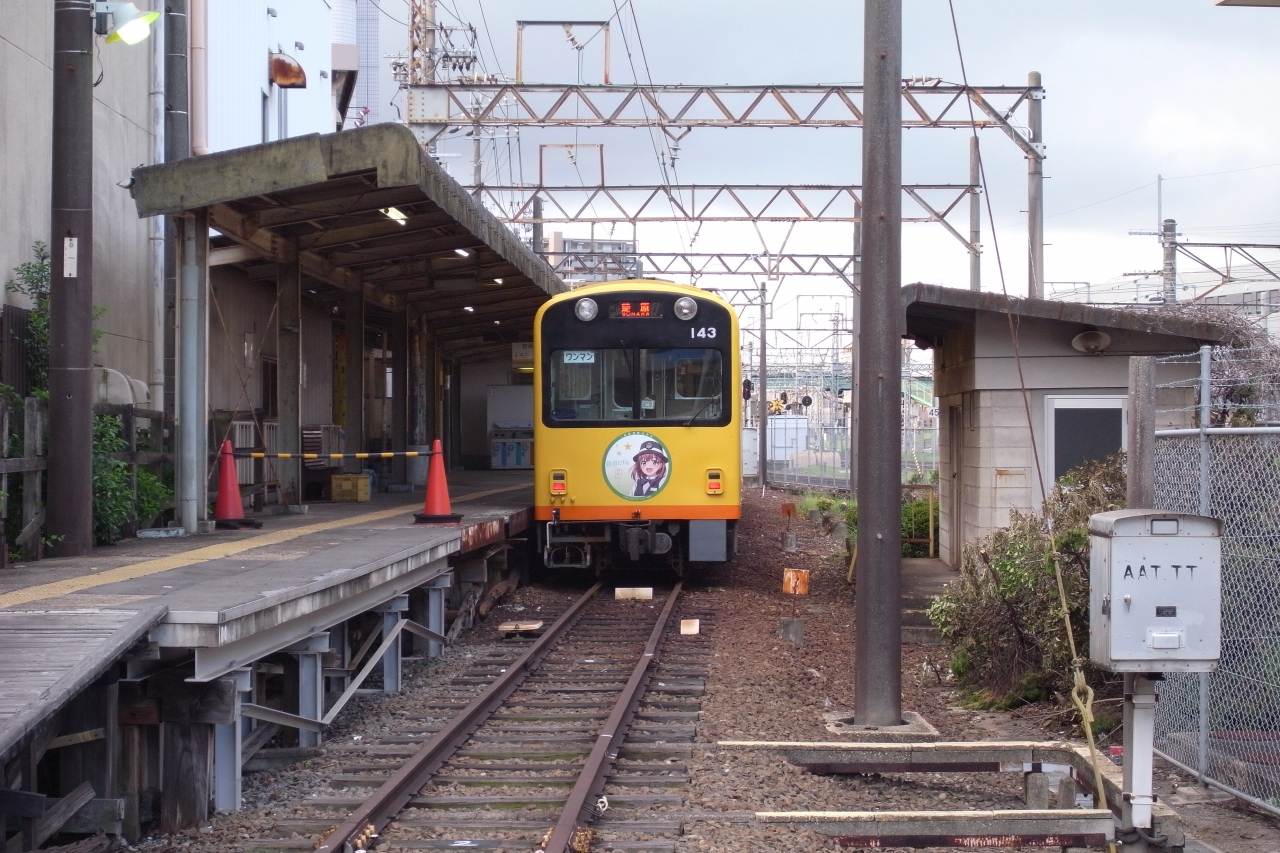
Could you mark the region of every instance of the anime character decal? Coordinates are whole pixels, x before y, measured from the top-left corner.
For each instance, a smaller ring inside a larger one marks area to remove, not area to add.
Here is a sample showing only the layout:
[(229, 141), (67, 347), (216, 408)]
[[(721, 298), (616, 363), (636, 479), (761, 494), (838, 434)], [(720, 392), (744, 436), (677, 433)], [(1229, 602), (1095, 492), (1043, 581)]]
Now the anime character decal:
[(648, 433), (640, 432), (630, 432), (618, 437), (606, 449), (603, 465), (605, 478), (611, 489), (620, 496), (629, 500), (645, 500), (661, 492), (669, 480), (671, 468), (670, 454), (658, 438)]

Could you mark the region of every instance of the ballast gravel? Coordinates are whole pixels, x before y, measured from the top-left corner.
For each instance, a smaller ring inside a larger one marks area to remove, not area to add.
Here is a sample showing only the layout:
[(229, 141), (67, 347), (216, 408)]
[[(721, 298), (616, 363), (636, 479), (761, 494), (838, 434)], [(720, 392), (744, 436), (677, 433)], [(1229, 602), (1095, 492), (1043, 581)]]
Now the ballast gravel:
[[(1021, 807), (1021, 774), (896, 774), (830, 777), (812, 775), (764, 750), (721, 747), (720, 741), (829, 741), (842, 739), (825, 728), (824, 712), (853, 709), (854, 611), (844, 545), (805, 519), (783, 519), (779, 506), (797, 497), (778, 492), (745, 495), (739, 555), (731, 564), (693, 576), (686, 583), (682, 614), (702, 617), (712, 654), (686, 787), (673, 789), (684, 796), (680, 807), (651, 806), (632, 816), (654, 821), (679, 820), (683, 830), (669, 839), (679, 853), (761, 853), (847, 850), (832, 839), (793, 825), (763, 824), (751, 818), (754, 811), (850, 811), (1012, 809)], [(513, 646), (499, 637), (495, 626), (510, 619), (552, 619), (583, 592), (592, 579), (562, 575), (515, 591), (436, 660), (406, 662), (401, 694), (357, 696), (327, 732), (324, 755), (287, 768), (244, 776), (244, 810), (217, 816), (204, 826), (171, 836), (150, 836), (131, 849), (199, 853), (270, 849), (254, 840), (292, 838), (291, 849), (307, 849), (325, 827), (341, 822), (341, 809), (325, 814), (299, 804), (314, 796), (364, 797), (371, 789), (330, 784), (352, 764), (397, 766), (400, 762), (365, 750), (380, 735), (422, 725), (423, 703), (466, 699), (479, 689), (450, 683), (485, 656), (513, 654)], [(1069, 736), (1043, 708), (1016, 713), (974, 712), (959, 708), (941, 647), (907, 645), (903, 657), (903, 708), (921, 713), (946, 740), (1036, 739), (1061, 740)], [(1235, 803), (1212, 803), (1187, 813), (1189, 826), (1221, 827), (1216, 837), (1231, 837), (1231, 853), (1280, 852), (1280, 831), (1275, 820)], [(801, 597), (782, 593), (783, 569), (808, 569), (809, 593)], [(669, 586), (668, 574), (617, 578), (618, 586)], [(803, 643), (797, 644), (779, 636), (781, 619), (803, 619)], [(796, 534), (797, 551), (784, 554), (781, 535), (789, 529)], [(1165, 769), (1156, 774), (1163, 785), (1188, 784)], [(513, 840), (512, 849), (535, 851), (537, 844)], [(610, 850), (607, 840), (594, 849)]]

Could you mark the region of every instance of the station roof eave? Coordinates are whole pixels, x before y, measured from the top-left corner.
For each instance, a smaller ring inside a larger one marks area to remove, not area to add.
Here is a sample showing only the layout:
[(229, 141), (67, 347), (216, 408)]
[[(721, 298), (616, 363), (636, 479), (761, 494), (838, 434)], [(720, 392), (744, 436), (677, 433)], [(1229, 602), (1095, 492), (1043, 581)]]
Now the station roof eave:
[(478, 354), (531, 338), (532, 321), (539, 305), (551, 295), (569, 289), (549, 265), (449, 176), (421, 147), (409, 129), (392, 123), (330, 133), (313, 134), (134, 170), (131, 191), (140, 217), (208, 211), (211, 228), (218, 232), (210, 252), (210, 265), (234, 264), (247, 270), (251, 278), (274, 279), (274, 264), (285, 261), (295, 245), (311, 300), (336, 302), (355, 292), (384, 309), (424, 313), (432, 333), (452, 355)]
[(1074, 329), (1073, 333), (1091, 329), (1136, 332), (1164, 338), (1176, 346), (1170, 353), (1187, 351), (1203, 345), (1231, 344), (1234, 339), (1234, 332), (1226, 326), (1206, 320), (1155, 310), (1138, 310), (1110, 308), (1083, 303), (1007, 296), (1003, 294), (917, 283), (903, 286), (902, 299), (905, 321), (903, 336), (914, 339), (920, 347), (933, 347), (950, 331), (966, 323), (973, 324), (980, 312), (1052, 321)]

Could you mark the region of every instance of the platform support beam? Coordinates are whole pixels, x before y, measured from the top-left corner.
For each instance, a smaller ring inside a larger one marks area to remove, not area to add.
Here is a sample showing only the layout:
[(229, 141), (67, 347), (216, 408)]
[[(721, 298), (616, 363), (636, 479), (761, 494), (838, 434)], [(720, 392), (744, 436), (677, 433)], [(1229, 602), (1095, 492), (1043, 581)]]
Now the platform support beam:
[[(319, 632), (285, 649), (297, 660), (297, 715), (310, 720), (322, 720), (324, 713), (324, 697), (323, 654), (330, 651), (330, 632)], [(298, 746), (303, 747), (319, 747), (322, 742), (321, 732), (298, 729)]]
[[(452, 573), (439, 576), (426, 584), (427, 596), (427, 612), (425, 625), (429, 630), (443, 635), (446, 631), (445, 616), (446, 590), (452, 587)], [(432, 658), (439, 657), (443, 654), (444, 646), (439, 641), (427, 640), (427, 655)]]
[[(344, 308), (345, 330), (345, 412), (343, 425), (346, 438), (345, 449), (346, 453), (364, 452), (364, 379), (365, 373), (364, 352), (365, 303), (363, 293), (357, 291), (347, 294)], [(364, 465), (364, 460), (348, 459), (347, 472), (359, 473)]]
[(236, 681), (231, 722), (214, 726), (214, 806), (217, 811), (238, 811), (241, 807), (241, 783), (243, 732), (243, 719), (241, 715), (241, 706), (244, 694), (252, 689), (252, 669), (245, 668), (233, 672)]
[[(391, 425), (391, 450), (399, 453), (407, 450), (408, 405), (409, 397), (408, 347), (409, 343), (407, 307), (401, 304), (393, 315), (390, 345), (392, 354), (391, 363), (392, 374)], [(390, 483), (409, 484), (407, 460), (399, 456), (392, 459)]]
[[(389, 693), (398, 693), (401, 686), (401, 637), (397, 633), (382, 657), (383, 671), (383, 691)], [(382, 635), (384, 642), (391, 636), (396, 626), (409, 606), (407, 595), (399, 595), (379, 606), (375, 611), (382, 614)]]

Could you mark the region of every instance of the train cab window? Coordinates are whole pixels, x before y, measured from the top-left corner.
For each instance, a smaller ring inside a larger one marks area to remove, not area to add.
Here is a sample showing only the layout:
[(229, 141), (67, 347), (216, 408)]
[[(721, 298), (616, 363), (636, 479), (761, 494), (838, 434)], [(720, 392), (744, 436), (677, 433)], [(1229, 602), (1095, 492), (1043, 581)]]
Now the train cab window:
[(723, 392), (725, 364), (720, 350), (705, 348), (642, 349), (619, 348), (582, 350), (552, 350), (549, 357), (547, 412), (552, 422), (612, 422), (635, 421), (681, 423), (720, 421), (724, 410)]

